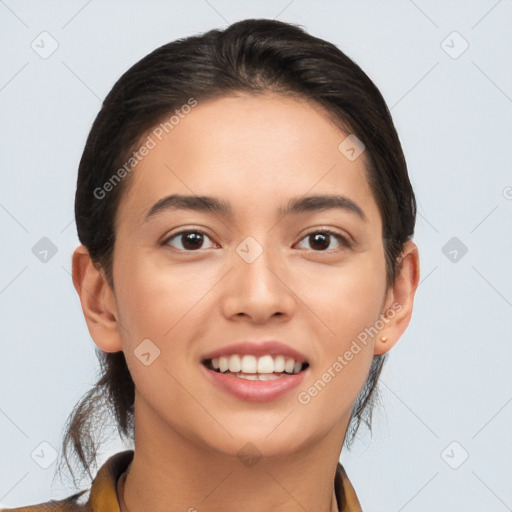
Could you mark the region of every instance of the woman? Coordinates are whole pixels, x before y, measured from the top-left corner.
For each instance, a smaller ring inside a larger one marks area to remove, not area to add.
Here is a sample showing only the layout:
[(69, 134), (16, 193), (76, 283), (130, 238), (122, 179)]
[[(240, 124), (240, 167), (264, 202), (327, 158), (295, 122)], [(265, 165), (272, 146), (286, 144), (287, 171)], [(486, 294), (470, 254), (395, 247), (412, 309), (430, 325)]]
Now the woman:
[(419, 254), (413, 241), (415, 201), (399, 139), (383, 97), (365, 73), (336, 47), (290, 24), (268, 20), (244, 20), (226, 28), (173, 42), (156, 49), (126, 72), (109, 93), (87, 139), (78, 174), (75, 210), (80, 245), (73, 254), (73, 280), (104, 375), (72, 412), (63, 445), (66, 462), (69, 443), (88, 474), (97, 450), (88, 429), (103, 420), (96, 410), (104, 402), (112, 410), (121, 436), (134, 439), (134, 449), (114, 454), (100, 469), (90, 488), (63, 500), (13, 510), (92, 510), (101, 512), (256, 510), (359, 511), (360, 502), (338, 458), (344, 443), (349, 445), (362, 421), (370, 425), (372, 403), (386, 353), (395, 345), (409, 323), (419, 276)]

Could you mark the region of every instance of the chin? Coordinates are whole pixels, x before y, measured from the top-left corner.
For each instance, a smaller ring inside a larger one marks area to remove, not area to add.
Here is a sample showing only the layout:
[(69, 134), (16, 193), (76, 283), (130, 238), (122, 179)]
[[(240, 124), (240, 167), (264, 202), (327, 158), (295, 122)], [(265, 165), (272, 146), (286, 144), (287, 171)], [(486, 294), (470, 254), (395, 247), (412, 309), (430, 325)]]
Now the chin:
[(203, 442), (213, 450), (225, 455), (233, 456), (238, 458), (251, 457), (275, 457), (279, 458), (289, 456), (299, 452), (315, 442), (315, 440), (324, 437), (324, 431), (315, 436), (314, 432), (307, 432), (300, 428), (300, 423), (288, 429), (283, 426), (264, 428), (260, 424), (250, 427), (246, 425), (237, 429), (233, 428), (229, 430), (232, 436), (227, 435), (219, 435), (203, 437)]

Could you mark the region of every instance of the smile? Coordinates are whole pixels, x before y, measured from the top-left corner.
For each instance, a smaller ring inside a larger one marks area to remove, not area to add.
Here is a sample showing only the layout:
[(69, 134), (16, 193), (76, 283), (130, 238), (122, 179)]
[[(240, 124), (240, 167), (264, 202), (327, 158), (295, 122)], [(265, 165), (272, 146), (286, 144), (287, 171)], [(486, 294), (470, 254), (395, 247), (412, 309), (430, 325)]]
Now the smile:
[(305, 371), (309, 368), (309, 364), (281, 355), (272, 355), (268, 354), (263, 356), (232, 354), (204, 360), (203, 367), (207, 369), (208, 377), (223, 390), (241, 399), (252, 401), (265, 401), (277, 399), (298, 385), (303, 379)]
[(309, 366), (307, 362), (300, 362), (290, 357), (286, 357), (282, 355), (273, 356), (269, 354), (258, 357), (254, 355), (245, 355), (233, 354), (205, 360), (204, 363), (207, 368), (216, 372), (228, 375), (232, 375), (249, 380), (259, 380), (264, 381), (277, 379), (287, 375), (294, 375), (305, 369)]

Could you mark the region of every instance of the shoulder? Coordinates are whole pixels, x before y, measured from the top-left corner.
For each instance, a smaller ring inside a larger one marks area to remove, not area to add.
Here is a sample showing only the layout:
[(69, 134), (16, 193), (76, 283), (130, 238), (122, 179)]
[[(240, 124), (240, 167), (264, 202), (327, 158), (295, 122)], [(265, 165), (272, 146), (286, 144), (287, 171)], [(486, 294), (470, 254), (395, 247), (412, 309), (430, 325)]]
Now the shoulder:
[(338, 510), (341, 512), (362, 512), (361, 506), (353, 486), (352, 485), (342, 464), (338, 461), (335, 478), (335, 492), (338, 504)]
[(61, 500), (52, 500), (42, 503), (14, 508), (0, 508), (0, 512), (49, 512), (53, 511), (72, 512), (82, 512), (87, 510), (86, 507), (87, 500), (84, 501), (83, 497), (87, 498), (88, 492), (86, 489), (73, 495)]
[(89, 489), (80, 491), (64, 499), (58, 500), (52, 500), (42, 503), (15, 508), (0, 508), (0, 512), (49, 512), (53, 511), (66, 512), (119, 512), (116, 488), (116, 484), (120, 476), (131, 462), (134, 454), (134, 450), (126, 450), (112, 455), (103, 465), (99, 470)]

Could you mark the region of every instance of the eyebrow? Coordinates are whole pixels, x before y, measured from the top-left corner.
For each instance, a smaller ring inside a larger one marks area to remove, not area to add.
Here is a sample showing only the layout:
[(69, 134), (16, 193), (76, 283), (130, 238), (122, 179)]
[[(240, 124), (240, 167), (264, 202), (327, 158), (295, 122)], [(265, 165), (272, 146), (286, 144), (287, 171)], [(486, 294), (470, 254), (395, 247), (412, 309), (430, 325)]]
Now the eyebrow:
[[(145, 217), (145, 221), (165, 211), (181, 209), (207, 213), (211, 213), (230, 218), (234, 215), (230, 203), (220, 198), (209, 196), (192, 196), (186, 195), (174, 194), (165, 197), (157, 201), (150, 209)], [(280, 207), (277, 212), (282, 216), (299, 214), (309, 212), (323, 211), (331, 209), (339, 209), (355, 214), (365, 222), (367, 219), (362, 209), (352, 200), (342, 195), (334, 194), (332, 195), (316, 195), (304, 197), (292, 198), (285, 207)]]

